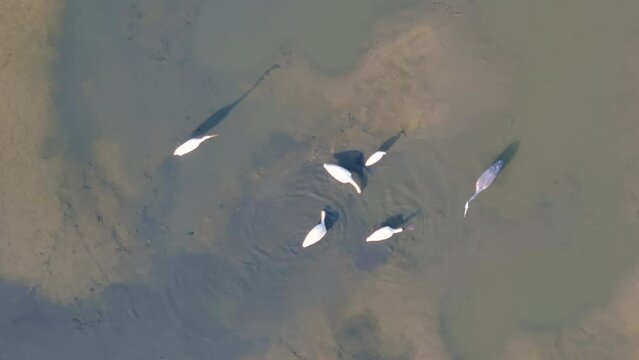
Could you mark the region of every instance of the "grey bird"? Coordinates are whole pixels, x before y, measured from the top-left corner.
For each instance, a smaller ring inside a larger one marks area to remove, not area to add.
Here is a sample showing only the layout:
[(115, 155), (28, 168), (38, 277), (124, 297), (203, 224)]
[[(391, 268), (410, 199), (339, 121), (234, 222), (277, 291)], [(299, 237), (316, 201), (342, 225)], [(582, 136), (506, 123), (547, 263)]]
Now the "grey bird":
[(469, 207), (469, 203), (477, 197), (480, 193), (491, 185), (504, 166), (504, 161), (500, 159), (495, 162), (487, 169), (480, 175), (476, 182), (476, 190), (474, 194), (469, 198), (465, 205), (464, 217), (466, 217)]

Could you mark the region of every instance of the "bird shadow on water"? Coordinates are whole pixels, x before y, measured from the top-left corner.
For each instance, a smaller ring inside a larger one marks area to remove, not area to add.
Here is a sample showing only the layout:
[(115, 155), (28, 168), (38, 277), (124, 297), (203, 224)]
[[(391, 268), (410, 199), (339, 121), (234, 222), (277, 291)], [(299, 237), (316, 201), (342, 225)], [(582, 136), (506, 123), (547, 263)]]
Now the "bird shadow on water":
[(216, 111), (210, 116), (193, 131), (190, 138), (198, 138), (208, 134), (211, 130), (225, 119), (235, 107), (249, 95), (271, 71), (280, 67), (280, 64), (274, 64), (262, 74), (258, 80), (254, 83), (252, 87), (247, 90), (243, 95), (233, 102), (222, 107)]
[(405, 129), (403, 129), (400, 131), (395, 135), (385, 140), (382, 144), (378, 149), (378, 151), (382, 151), (386, 152), (398, 141), (401, 136), (402, 135), (406, 136), (406, 134)]
[[(366, 166), (363, 153), (358, 150), (347, 150), (333, 154), (334, 159), (338, 162), (338, 165), (357, 175), (358, 175), (362, 190), (366, 187), (368, 181), (367, 172), (368, 168)], [(377, 151), (387, 152), (399, 139), (402, 135), (406, 136), (405, 130), (402, 130), (384, 141)]]
[(364, 189), (367, 184), (367, 177), (364, 171), (364, 156), (362, 152), (357, 150), (348, 150), (333, 154), (334, 159), (338, 162), (338, 165), (344, 168), (353, 173), (357, 174), (360, 180), (361, 188)]
[(339, 213), (331, 207), (329, 206), (328, 206), (323, 209), (326, 213), (325, 224), (326, 229), (329, 230), (332, 228), (339, 219)]
[(494, 159), (493, 163), (497, 162), (497, 161), (501, 160), (503, 161), (503, 165), (501, 171), (503, 171), (509, 164), (516, 154), (519, 148), (520, 143), (519, 141), (515, 141), (509, 145)]
[(381, 227), (388, 226), (393, 228), (397, 228), (402, 227), (414, 218), (420, 214), (421, 214), (421, 210), (416, 210), (406, 215), (402, 214), (397, 214), (389, 218), (381, 224)]

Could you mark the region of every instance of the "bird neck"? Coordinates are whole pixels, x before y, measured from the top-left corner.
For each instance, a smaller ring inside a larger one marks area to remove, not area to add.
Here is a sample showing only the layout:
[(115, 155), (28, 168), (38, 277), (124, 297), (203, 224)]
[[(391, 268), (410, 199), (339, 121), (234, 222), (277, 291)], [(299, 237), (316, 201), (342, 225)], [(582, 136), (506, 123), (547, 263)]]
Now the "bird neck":
[(350, 182), (355, 188), (358, 194), (361, 193), (361, 189), (357, 183), (356, 183), (354, 179), (353, 180), (351, 177)]

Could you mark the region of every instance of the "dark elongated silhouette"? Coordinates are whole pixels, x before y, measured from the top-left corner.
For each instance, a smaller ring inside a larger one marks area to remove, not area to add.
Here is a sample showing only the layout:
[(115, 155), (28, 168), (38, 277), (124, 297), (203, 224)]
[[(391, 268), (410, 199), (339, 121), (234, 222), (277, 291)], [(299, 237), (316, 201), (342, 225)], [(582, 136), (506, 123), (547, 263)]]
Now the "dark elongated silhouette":
[(191, 135), (191, 137), (199, 137), (205, 135), (226, 118), (232, 110), (252, 92), (269, 74), (273, 70), (281, 66), (278, 64), (274, 64), (262, 74), (260, 78), (239, 98), (233, 102), (219, 109), (215, 112), (195, 129)]
[(181, 156), (186, 154), (196, 149), (201, 143), (210, 138), (217, 136), (216, 134), (210, 134), (210, 131), (224, 120), (237, 105), (241, 102), (259, 85), (261, 81), (265, 79), (272, 70), (280, 67), (280, 64), (274, 64), (262, 74), (258, 80), (240, 97), (236, 100), (229, 104), (224, 106), (216, 111), (197, 127), (186, 141), (175, 150), (174, 155)]

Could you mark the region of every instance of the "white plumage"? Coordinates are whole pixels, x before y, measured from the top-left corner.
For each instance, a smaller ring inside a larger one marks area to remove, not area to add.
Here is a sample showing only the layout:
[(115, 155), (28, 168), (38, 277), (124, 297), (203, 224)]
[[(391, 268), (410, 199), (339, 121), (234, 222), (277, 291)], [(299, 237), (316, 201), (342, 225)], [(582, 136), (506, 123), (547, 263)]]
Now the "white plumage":
[(314, 244), (321, 240), (326, 234), (327, 230), (325, 224), (325, 218), (326, 214), (325, 210), (321, 210), (321, 219), (319, 224), (312, 228), (306, 236), (303, 242), (302, 247), (304, 248)]
[(378, 151), (374, 153), (366, 160), (365, 165), (367, 167), (368, 167), (376, 163), (382, 159), (386, 154), (386, 152), (384, 151)]
[(326, 164), (322, 164), (329, 174), (338, 181), (342, 183), (348, 183), (352, 185), (356, 190), (359, 195), (361, 190), (358, 184), (354, 180), (351, 172), (344, 168), (340, 166), (334, 164), (330, 164), (324, 163)]
[(385, 240), (391, 237), (396, 233), (398, 233), (404, 231), (404, 229), (402, 228), (393, 228), (389, 226), (385, 226), (381, 228), (372, 233), (371, 235), (367, 237), (366, 242), (371, 242)]
[(206, 140), (218, 136), (215, 134), (211, 135), (206, 135), (199, 138), (192, 138), (188, 140), (181, 145), (174, 151), (173, 155), (178, 156), (182, 156), (196, 149), (200, 144)]

